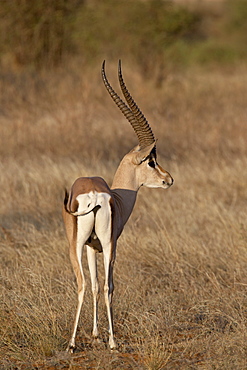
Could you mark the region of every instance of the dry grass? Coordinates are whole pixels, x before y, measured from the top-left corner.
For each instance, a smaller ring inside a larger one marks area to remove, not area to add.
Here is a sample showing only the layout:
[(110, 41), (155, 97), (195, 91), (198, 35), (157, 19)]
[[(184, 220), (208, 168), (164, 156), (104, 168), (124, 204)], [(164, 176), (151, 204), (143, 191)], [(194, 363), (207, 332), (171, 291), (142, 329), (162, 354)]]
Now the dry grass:
[[(149, 120), (158, 139), (159, 163), (173, 175), (176, 184), (168, 191), (141, 189), (134, 212), (119, 241), (115, 274), (115, 288), (114, 305), (116, 336), (120, 352), (110, 352), (107, 347), (107, 323), (103, 301), (100, 302), (100, 333), (104, 343), (96, 346), (91, 343), (92, 305), (89, 284), (78, 334), (78, 352), (72, 356), (64, 355), (64, 350), (69, 338), (76, 305), (76, 289), (61, 218), (62, 191), (79, 175), (102, 175), (110, 183), (120, 158), (137, 143), (131, 129), (109, 99), (100, 80), (100, 65), (96, 70), (85, 67), (80, 69), (75, 65), (69, 69), (37, 76), (1, 75), (1, 115), (0, 131), (1, 175), (0, 258), (1, 270), (0, 334), (1, 338), (0, 367), (4, 369), (90, 369), (245, 369), (247, 365), (246, 325), (247, 311), (246, 286), (247, 251), (246, 194), (247, 173), (246, 94), (247, 72), (245, 68), (229, 71), (190, 71), (176, 75), (169, 75), (162, 88), (157, 90), (151, 81), (144, 81), (133, 67), (123, 65), (124, 75), (128, 86)], [(107, 72), (111, 81), (116, 85), (116, 65), (107, 64)]]

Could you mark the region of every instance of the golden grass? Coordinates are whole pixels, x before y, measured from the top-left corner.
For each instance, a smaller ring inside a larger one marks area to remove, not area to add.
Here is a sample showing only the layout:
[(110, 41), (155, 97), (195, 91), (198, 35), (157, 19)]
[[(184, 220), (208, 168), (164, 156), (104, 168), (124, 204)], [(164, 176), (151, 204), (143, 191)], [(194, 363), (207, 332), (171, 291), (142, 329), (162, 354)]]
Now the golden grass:
[[(0, 357), (1, 369), (91, 368), (109, 369), (244, 369), (247, 365), (246, 327), (247, 243), (246, 206), (247, 161), (246, 104), (247, 69), (227, 71), (192, 71), (168, 75), (162, 88), (157, 89), (152, 82), (143, 80), (135, 68), (123, 64), (124, 77), (133, 95), (151, 123), (158, 140), (158, 162), (173, 175), (176, 182), (167, 192), (160, 189), (141, 189), (134, 212), (119, 241), (115, 271), (114, 319), (119, 352), (110, 352), (107, 347), (107, 322), (103, 300), (100, 301), (100, 333), (103, 343), (97, 346), (91, 344), (92, 310), (90, 283), (88, 287), (77, 339), (78, 351), (72, 356), (63, 353), (69, 339), (76, 306), (76, 287), (68, 255), (68, 251), (61, 216), (64, 187), (70, 185), (77, 176), (98, 174), (110, 183), (121, 157), (137, 143), (134, 134), (105, 92), (100, 76), (100, 68), (73, 67), (37, 76), (2, 76), (0, 129), (1, 177), (0, 260), (1, 270), (0, 334), (1, 338)], [(107, 64), (107, 75), (116, 87), (116, 65)]]

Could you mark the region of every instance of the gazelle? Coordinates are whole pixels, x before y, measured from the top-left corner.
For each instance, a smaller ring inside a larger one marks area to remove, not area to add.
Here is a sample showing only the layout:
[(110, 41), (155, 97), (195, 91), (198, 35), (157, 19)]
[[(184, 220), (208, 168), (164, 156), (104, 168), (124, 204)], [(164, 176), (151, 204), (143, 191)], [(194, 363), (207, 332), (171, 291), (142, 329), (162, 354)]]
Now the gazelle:
[(72, 352), (75, 348), (75, 338), (85, 290), (85, 283), (81, 260), (84, 244), (87, 250), (87, 256), (91, 280), (93, 299), (93, 329), (92, 334), (94, 338), (98, 338), (98, 305), (99, 289), (97, 271), (97, 253), (103, 252), (105, 275), (104, 293), (109, 325), (109, 346), (113, 350), (116, 346), (113, 329), (112, 304), (112, 297), (114, 288), (113, 281), (113, 270), (116, 252), (117, 240), (132, 212), (136, 199), (137, 193), (141, 186), (167, 189), (174, 183), (170, 174), (159, 166), (156, 159), (156, 141), (152, 131), (146, 119), (129, 93), (123, 80), (120, 61), (119, 60), (118, 76), (121, 89), (127, 104), (123, 101), (110, 85), (105, 73), (105, 61), (102, 66), (102, 76), (105, 87), (113, 100), (132, 126), (137, 136), (139, 144), (124, 156), (115, 174), (111, 188), (107, 184), (104, 179), (97, 177), (79, 177), (72, 186), (69, 193), (66, 192), (64, 201), (63, 214), (66, 232), (70, 247), (70, 257), (78, 285), (78, 303), (72, 336), (67, 349)]

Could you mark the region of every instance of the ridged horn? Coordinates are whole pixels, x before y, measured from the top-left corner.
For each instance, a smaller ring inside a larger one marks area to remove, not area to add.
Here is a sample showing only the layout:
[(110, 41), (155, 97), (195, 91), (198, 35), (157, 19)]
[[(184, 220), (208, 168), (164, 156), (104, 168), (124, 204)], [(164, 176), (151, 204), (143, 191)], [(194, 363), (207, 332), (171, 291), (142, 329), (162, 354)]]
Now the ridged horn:
[(148, 141), (145, 137), (145, 133), (142, 127), (138, 121), (134, 113), (119, 96), (114, 90), (110, 84), (106, 76), (105, 71), (105, 61), (103, 61), (102, 68), (101, 73), (102, 71), (102, 78), (105, 86), (110, 96), (129, 122), (133, 128), (138, 138), (139, 144), (141, 149), (142, 149), (151, 144), (155, 141), (153, 135), (153, 139), (152, 141)]
[(138, 124), (136, 128), (136, 131), (138, 131), (138, 137), (140, 137), (140, 146), (143, 148), (148, 146), (154, 143), (155, 142), (155, 138), (151, 128), (149, 125), (147, 120), (142, 112), (139, 108), (134, 100), (130, 94), (127, 88), (123, 79), (121, 67), (121, 60), (119, 60), (118, 73), (119, 81), (122, 92), (129, 106), (135, 117)]

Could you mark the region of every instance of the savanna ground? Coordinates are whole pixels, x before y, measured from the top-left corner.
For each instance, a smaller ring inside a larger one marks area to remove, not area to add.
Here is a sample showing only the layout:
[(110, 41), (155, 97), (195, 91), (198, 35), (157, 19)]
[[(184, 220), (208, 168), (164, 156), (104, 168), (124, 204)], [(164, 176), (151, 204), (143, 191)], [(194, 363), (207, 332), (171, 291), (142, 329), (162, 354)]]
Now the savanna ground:
[[(64, 353), (71, 334), (77, 300), (76, 285), (69, 259), (68, 246), (62, 222), (61, 211), (65, 189), (79, 176), (101, 175), (111, 184), (114, 173), (122, 156), (136, 145), (137, 141), (132, 129), (108, 96), (100, 77), (101, 60), (90, 64), (80, 57), (49, 70), (20, 69), (13, 71), (5, 67), (0, 73), (0, 193), (0, 369), (44, 369), (247, 369), (246, 323), (247, 317), (247, 224), (246, 220), (247, 198), (247, 134), (246, 125), (247, 115), (246, 100), (247, 72), (246, 63), (214, 64), (206, 67), (196, 64), (174, 69), (164, 62), (161, 83), (157, 83), (161, 73), (160, 67), (153, 63), (151, 76), (127, 55), (122, 58), (124, 78), (129, 89), (149, 121), (157, 139), (158, 162), (171, 173), (175, 181), (169, 190), (140, 188), (134, 211), (119, 240), (115, 268), (114, 319), (118, 351), (109, 351), (107, 344), (107, 321), (103, 298), (101, 295), (99, 315), (101, 344), (96, 344), (91, 341), (92, 319), (92, 299), (86, 261), (84, 262), (88, 284), (77, 337), (77, 351), (72, 355)], [(105, 54), (106, 71), (112, 86), (117, 87), (117, 58)], [(101, 294), (103, 286), (102, 255), (99, 255)]]
[[(74, 67), (61, 75), (45, 75), (12, 82), (6, 75), (1, 93), (1, 261), (1, 366), (5, 369), (64, 368), (185, 369), (244, 369), (246, 365), (246, 331), (247, 307), (246, 294), (247, 242), (246, 207), (247, 203), (246, 114), (247, 69), (243, 68), (222, 73), (218, 71), (194, 71), (168, 76), (162, 88), (158, 89), (127, 65), (122, 64), (126, 82), (151, 123), (158, 140), (158, 162), (173, 175), (176, 183), (168, 190), (141, 188), (134, 211), (119, 241), (115, 272), (114, 320), (119, 352), (111, 352), (107, 347), (107, 323), (103, 301), (100, 305), (100, 334), (103, 341), (101, 347), (91, 344), (92, 310), (90, 283), (88, 287), (77, 339), (78, 349), (74, 355), (66, 356), (63, 352), (69, 339), (76, 303), (76, 287), (69, 257), (61, 216), (64, 189), (78, 176), (99, 174), (110, 182), (121, 157), (137, 143), (129, 123), (120, 114), (105, 91), (100, 76), (100, 69)], [(116, 86), (116, 63), (107, 63), (107, 72), (112, 83)]]

